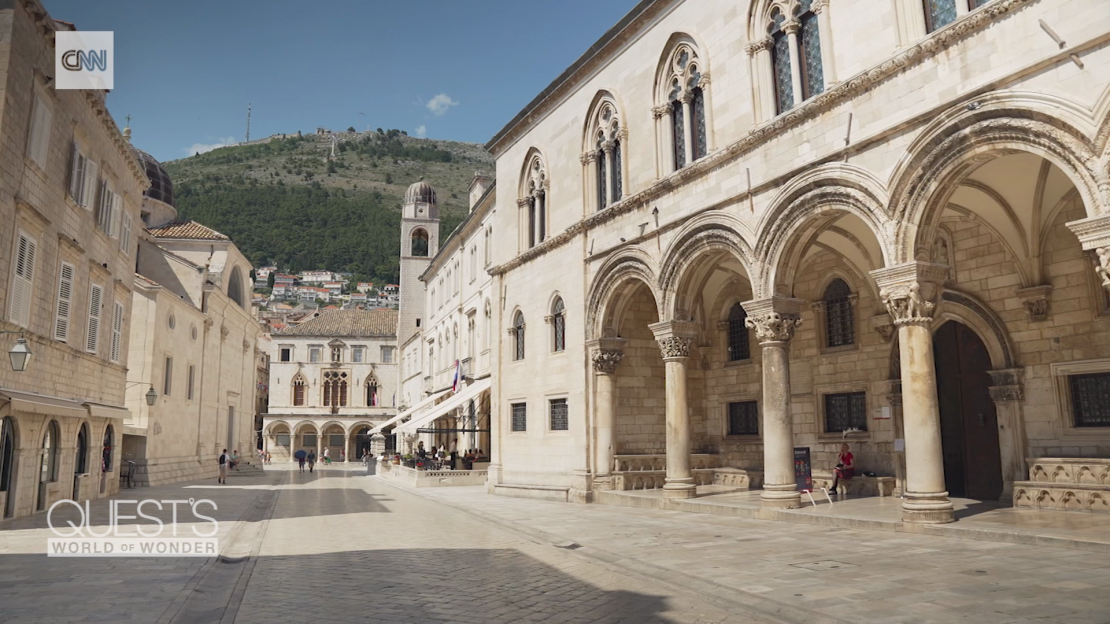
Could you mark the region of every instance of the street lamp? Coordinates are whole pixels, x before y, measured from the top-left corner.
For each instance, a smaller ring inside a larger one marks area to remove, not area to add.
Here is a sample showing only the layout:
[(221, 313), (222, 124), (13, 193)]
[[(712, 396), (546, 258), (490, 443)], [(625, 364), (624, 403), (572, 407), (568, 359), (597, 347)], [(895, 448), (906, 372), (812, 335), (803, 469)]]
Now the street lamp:
[(24, 337), (24, 332), (20, 331), (0, 331), (0, 335), (7, 334), (19, 334), (20, 336), (16, 341), (16, 343), (8, 353), (12, 370), (16, 372), (24, 372), (32, 355), (30, 350)]
[(154, 389), (152, 384), (148, 382), (136, 382), (128, 382), (125, 388), (141, 384), (151, 386), (144, 395), (147, 406), (153, 406), (158, 398), (158, 395)]

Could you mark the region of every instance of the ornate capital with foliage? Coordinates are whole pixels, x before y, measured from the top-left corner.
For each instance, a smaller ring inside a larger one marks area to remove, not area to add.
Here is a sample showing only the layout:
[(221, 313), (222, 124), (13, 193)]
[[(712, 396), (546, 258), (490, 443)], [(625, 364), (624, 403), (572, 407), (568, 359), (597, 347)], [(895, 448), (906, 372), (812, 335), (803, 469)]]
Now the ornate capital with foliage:
[(592, 358), (594, 370), (599, 373), (608, 374), (614, 374), (623, 357), (623, 351), (617, 350), (602, 349), (595, 352)]
[(879, 287), (881, 299), (896, 327), (911, 325), (929, 325), (935, 316), (937, 305), (941, 299), (942, 286), (948, 274), (947, 266), (918, 261), (874, 271), (871, 274)]
[(772, 311), (754, 316), (750, 314), (746, 319), (747, 327), (755, 330), (757, 338), (760, 343), (777, 342), (788, 342), (793, 338), (795, 331), (802, 321), (801, 317), (797, 314), (781, 313)]
[(676, 336), (669, 336), (657, 340), (664, 359), (687, 358), (690, 352), (691, 338)]

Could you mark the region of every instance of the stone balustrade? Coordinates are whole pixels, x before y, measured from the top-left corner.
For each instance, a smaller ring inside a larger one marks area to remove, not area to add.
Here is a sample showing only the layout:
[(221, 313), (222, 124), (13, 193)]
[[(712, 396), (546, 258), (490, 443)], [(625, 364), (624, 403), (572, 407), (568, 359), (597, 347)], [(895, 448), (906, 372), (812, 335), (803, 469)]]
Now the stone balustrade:
[(1072, 511), (1087, 511), (1110, 512), (1110, 459), (1090, 458), (1029, 458), (1027, 462), (1029, 469), (1029, 480), (1014, 482), (1013, 503), (1015, 507)]
[[(616, 473), (666, 470), (666, 454), (646, 454), (642, 455), (614, 455), (614, 472)], [(714, 454), (691, 454), (691, 465), (693, 470), (716, 468), (719, 464), (719, 457)]]

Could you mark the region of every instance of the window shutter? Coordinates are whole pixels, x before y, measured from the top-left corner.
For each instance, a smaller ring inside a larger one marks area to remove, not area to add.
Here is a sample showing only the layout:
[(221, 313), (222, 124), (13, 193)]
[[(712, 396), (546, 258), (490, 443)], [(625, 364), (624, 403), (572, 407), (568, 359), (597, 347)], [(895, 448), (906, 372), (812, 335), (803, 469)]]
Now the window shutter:
[(86, 345), (86, 351), (90, 353), (96, 354), (98, 350), (99, 324), (103, 290), (101, 286), (93, 284), (90, 286), (89, 307), (88, 330)]
[(78, 172), (79, 167), (78, 159), (80, 155), (76, 141), (71, 141), (70, 150), (70, 157), (67, 175), (68, 194), (72, 198), (76, 199), (76, 184), (79, 175)]
[(36, 250), (36, 242), (20, 232), (15, 252), (15, 269), (11, 285), (11, 294), (9, 314), (9, 319), (14, 323), (24, 327), (29, 326), (32, 297), (32, 291)]
[(114, 312), (112, 326), (112, 332), (110, 350), (110, 360), (115, 363), (119, 363), (122, 343), (122, 333), (124, 306), (117, 301), (114, 306)]
[(93, 210), (97, 191), (98, 171), (97, 163), (85, 157), (84, 162), (84, 179), (82, 185), (81, 201), (79, 203), (88, 210)]
[(111, 193), (111, 208), (109, 228), (109, 234), (113, 237), (119, 237), (121, 229), (120, 221), (122, 216), (122, 199), (120, 195), (115, 193)]
[(75, 268), (71, 265), (63, 262), (60, 267), (55, 327), (54, 332), (54, 339), (67, 342), (72, 300), (72, 293)]
[(120, 219), (121, 223), (120, 244), (120, 251), (124, 252), (125, 255), (129, 254), (130, 248), (131, 226), (131, 219), (126, 213), (121, 211)]
[(40, 97), (35, 96), (31, 132), (28, 142), (28, 154), (41, 168), (45, 169), (52, 121), (52, 113)]

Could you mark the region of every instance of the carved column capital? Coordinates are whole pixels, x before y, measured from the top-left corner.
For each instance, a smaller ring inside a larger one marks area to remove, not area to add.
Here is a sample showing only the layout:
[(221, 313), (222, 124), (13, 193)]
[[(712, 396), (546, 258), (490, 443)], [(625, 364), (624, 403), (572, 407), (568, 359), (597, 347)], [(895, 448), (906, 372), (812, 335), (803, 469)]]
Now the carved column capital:
[(811, 4), (811, 10), (816, 14), (820, 14), (827, 9), (829, 4), (829, 0), (817, 0)]
[(906, 325), (929, 325), (934, 318), (948, 272), (948, 266), (917, 261), (901, 265), (872, 271), (871, 275), (879, 287), (881, 300), (892, 318), (895, 326), (900, 327)]
[(749, 43), (746, 47), (746, 51), (750, 56), (754, 56), (760, 52), (768, 50), (773, 46), (774, 42), (771, 37), (766, 37)]
[(523, 197), (518, 199), (517, 202), (518, 207), (523, 208), (527, 208), (531, 203), (532, 199), (529, 195), (528, 197)]
[(801, 309), (804, 301), (798, 299), (776, 296), (766, 299), (749, 301), (741, 304), (747, 314), (746, 323), (747, 327), (755, 330), (757, 340), (762, 344), (780, 342), (788, 342), (793, 338), (795, 331), (801, 324)]
[(1053, 287), (1049, 284), (1016, 290), (1016, 294), (1022, 302), (1027, 312), (1030, 322), (1041, 322), (1047, 320), (1049, 315), (1051, 294)]
[(592, 361), (595, 372), (603, 374), (614, 374), (623, 357), (623, 351), (602, 349), (594, 352), (592, 357)]
[(653, 118), (657, 120), (671, 113), (671, 108), (669, 104), (664, 104), (652, 108), (651, 110)]
[(785, 22), (782, 26), (782, 31), (789, 35), (792, 34), (796, 34), (800, 29), (800, 21), (792, 19)]
[(695, 323), (688, 321), (666, 321), (649, 325), (649, 328), (653, 333), (661, 350), (664, 360), (684, 359), (690, 356), (690, 348), (697, 333), (697, 328)]

